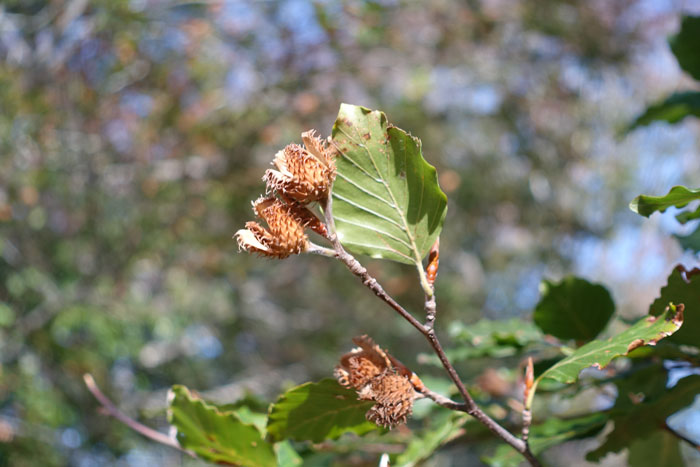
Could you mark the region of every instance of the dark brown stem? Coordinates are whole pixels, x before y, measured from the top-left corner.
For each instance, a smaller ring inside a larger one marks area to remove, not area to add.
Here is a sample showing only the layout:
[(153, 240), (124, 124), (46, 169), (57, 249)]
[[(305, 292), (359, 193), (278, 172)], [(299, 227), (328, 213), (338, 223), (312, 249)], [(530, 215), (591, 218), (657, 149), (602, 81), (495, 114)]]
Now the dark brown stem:
[(429, 391), (424, 394), (439, 404), (451, 409), (463, 411), (474, 417), (496, 435), (524, 456), (533, 467), (540, 467), (539, 462), (530, 451), (526, 443), (509, 432), (479, 408), (471, 396), (451, 363), (447, 357), (434, 330), (434, 325), (436, 310), (434, 294), (426, 299), (425, 305), (426, 313), (426, 325), (422, 324), (389, 295), (383, 288), (351, 254), (346, 251), (338, 239), (332, 214), (332, 199), (330, 195), (324, 204), (324, 215), (328, 232), (327, 238), (331, 243), (336, 253), (336, 257), (378, 297), (392, 308), (422, 334), (426, 337), (453, 382), (464, 400), (464, 404), (459, 404)]
[(697, 450), (700, 451), (700, 444), (699, 444), (670, 427), (668, 424), (664, 424), (664, 429), (679, 439), (685, 442)]
[(194, 452), (182, 448), (175, 439), (142, 424), (129, 417), (118, 409), (100, 390), (91, 374), (86, 374), (82, 376), (88, 389), (98, 401), (107, 413), (141, 435), (159, 443), (172, 447), (189, 455), (195, 457)]

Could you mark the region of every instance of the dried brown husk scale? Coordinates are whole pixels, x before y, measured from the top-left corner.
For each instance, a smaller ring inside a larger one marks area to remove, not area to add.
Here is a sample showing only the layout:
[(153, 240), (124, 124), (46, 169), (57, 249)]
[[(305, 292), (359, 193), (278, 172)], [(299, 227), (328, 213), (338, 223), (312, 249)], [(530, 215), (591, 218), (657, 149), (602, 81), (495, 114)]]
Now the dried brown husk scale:
[(360, 394), (360, 398), (366, 398), (377, 402), (366, 414), (367, 419), (379, 425), (390, 428), (406, 422), (408, 417), (412, 412), (413, 403), (415, 396), (414, 388), (409, 380), (405, 377), (388, 370), (383, 373), (372, 380), (369, 391), (364, 394)]
[(366, 415), (367, 419), (378, 425), (391, 428), (405, 422), (412, 411), (413, 402), (416, 395), (411, 379), (412, 372), (374, 343), (367, 335), (352, 339), (359, 346), (341, 357), (340, 362), (335, 371), (335, 375), (341, 385), (357, 390), (359, 399), (376, 401)]
[(300, 219), (302, 216), (295, 208), (274, 197), (269, 196), (260, 198), (254, 202), (253, 208), (257, 215), (268, 224), (268, 229), (253, 221), (247, 222), (244, 229), (237, 232), (236, 237), (241, 248), (264, 256), (282, 259), (294, 254), (298, 254), (308, 249), (308, 239), (304, 232), (304, 227)]
[(263, 178), (267, 185), (269, 191), (274, 191), (285, 197), (303, 204), (324, 200), (328, 197), (336, 172), (333, 149), (326, 146), (313, 130), (301, 134), (306, 148), (295, 144), (290, 144), (277, 153), (273, 162), (277, 169), (268, 169)]

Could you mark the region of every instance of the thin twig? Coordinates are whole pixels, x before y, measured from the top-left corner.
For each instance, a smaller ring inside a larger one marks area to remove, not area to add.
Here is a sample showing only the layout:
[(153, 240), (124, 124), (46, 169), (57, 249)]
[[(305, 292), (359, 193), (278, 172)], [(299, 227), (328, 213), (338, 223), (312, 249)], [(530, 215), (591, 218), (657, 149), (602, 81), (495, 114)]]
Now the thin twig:
[(328, 232), (327, 238), (333, 246), (337, 257), (355, 275), (379, 298), (387, 304), (427, 338), (448, 374), (457, 387), (460, 394), (464, 400), (464, 404), (459, 404), (430, 391), (424, 394), (445, 407), (465, 412), (475, 418), (485, 426), (494, 434), (503, 440), (524, 456), (533, 467), (540, 467), (539, 462), (530, 451), (526, 443), (509, 432), (479, 408), (471, 396), (445, 353), (433, 327), (435, 318), (435, 301), (434, 294), (426, 295), (426, 325), (422, 324), (389, 295), (383, 288), (352, 255), (345, 250), (337, 236), (332, 213), (332, 198), (330, 195), (324, 203), (324, 216)]
[(426, 320), (424, 326), (425, 329), (429, 330), (433, 329), (436, 317), (436, 298), (434, 293), (431, 297), (426, 296), (424, 308), (426, 313)]
[(107, 413), (141, 435), (159, 443), (172, 447), (193, 457), (196, 457), (194, 452), (182, 448), (176, 440), (163, 433), (157, 431), (134, 420), (119, 410), (100, 390), (91, 374), (84, 374), (83, 379), (88, 389), (98, 401)]
[(529, 450), (528, 438), (529, 440), (529, 429), (532, 422), (532, 412), (531, 410), (532, 400), (534, 393), (534, 365), (532, 357), (528, 357), (526, 365), (524, 382), (523, 403), (523, 407), (522, 416), (523, 420), (522, 433), (522, 438)]
[(423, 386), (420, 390), (422, 394), (431, 399), (439, 405), (446, 408), (453, 410), (459, 411), (466, 412), (466, 404), (456, 402), (450, 399)]
[(367, 287), (376, 295), (396, 311), (413, 326), (423, 334), (425, 334), (425, 330), (422, 324), (407, 311), (386, 292), (383, 288), (352, 255), (345, 250), (339, 240), (336, 233), (334, 221), (332, 215), (332, 199), (330, 195), (324, 204), (324, 215), (328, 231), (327, 238), (334, 247), (336, 257), (347, 266), (352, 273), (361, 279), (363, 284)]
[(685, 442), (697, 450), (700, 451), (700, 444), (697, 443), (691, 439), (680, 433), (672, 428), (666, 423), (664, 425), (664, 429), (666, 430), (674, 436), (681, 440)]

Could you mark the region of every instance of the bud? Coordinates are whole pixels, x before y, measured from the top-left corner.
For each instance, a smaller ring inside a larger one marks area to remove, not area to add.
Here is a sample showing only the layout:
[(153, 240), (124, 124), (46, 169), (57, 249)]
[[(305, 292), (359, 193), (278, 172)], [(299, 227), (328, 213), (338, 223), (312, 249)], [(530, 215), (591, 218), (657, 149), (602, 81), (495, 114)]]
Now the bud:
[(304, 227), (301, 221), (302, 214), (297, 211), (295, 206), (288, 205), (274, 197), (261, 197), (253, 203), (253, 208), (257, 215), (268, 224), (269, 229), (264, 228), (256, 222), (247, 222), (244, 229), (240, 230), (234, 235), (238, 242), (239, 248), (265, 256), (282, 259), (292, 254), (298, 254), (306, 250), (308, 246), (308, 239), (304, 232)]
[(434, 243), (430, 250), (428, 262), (428, 266), (426, 269), (426, 274), (428, 282), (431, 286), (433, 286), (437, 276), (439, 265), (439, 236)]
[(413, 401), (417, 396), (411, 377), (415, 375), (398, 361), (375, 344), (369, 336), (363, 335), (352, 340), (359, 346), (341, 357), (340, 364), (335, 370), (335, 375), (341, 385), (356, 390), (360, 400), (371, 400), (376, 402), (365, 415), (367, 419), (378, 425), (391, 428), (406, 422), (407, 418), (412, 412)]
[(263, 178), (267, 185), (269, 191), (273, 190), (285, 197), (293, 199), (303, 204), (326, 199), (329, 195), (336, 173), (335, 160), (335, 151), (324, 144), (322, 139), (315, 135), (315, 131), (311, 130), (301, 134), (305, 148), (296, 144), (290, 144), (277, 153), (273, 162), (278, 170), (271, 169), (267, 170)]

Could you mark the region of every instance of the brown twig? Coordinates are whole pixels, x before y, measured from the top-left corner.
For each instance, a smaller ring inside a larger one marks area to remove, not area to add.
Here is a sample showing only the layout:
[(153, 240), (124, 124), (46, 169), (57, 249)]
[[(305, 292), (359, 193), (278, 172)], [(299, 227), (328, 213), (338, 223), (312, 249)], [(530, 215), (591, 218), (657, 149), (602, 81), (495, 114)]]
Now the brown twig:
[(430, 391), (423, 393), (444, 407), (465, 412), (475, 418), (496, 435), (524, 456), (533, 467), (540, 467), (539, 462), (530, 451), (526, 442), (516, 437), (504, 428), (479, 408), (469, 393), (455, 369), (447, 357), (435, 332), (434, 325), (436, 311), (435, 294), (426, 295), (425, 307), (426, 315), (426, 325), (422, 324), (389, 295), (383, 288), (352, 255), (345, 250), (337, 236), (332, 213), (332, 196), (328, 196), (324, 204), (324, 216), (328, 232), (327, 238), (331, 243), (336, 253), (336, 257), (355, 275), (379, 298), (392, 308), (422, 334), (426, 337), (465, 402), (460, 404)]
[(134, 420), (119, 410), (100, 390), (91, 374), (84, 374), (83, 379), (88, 389), (98, 401), (107, 413), (141, 435), (159, 443), (172, 447), (193, 457), (196, 457), (194, 452), (182, 448), (176, 440), (163, 433), (157, 431)]

